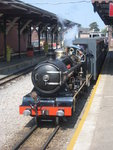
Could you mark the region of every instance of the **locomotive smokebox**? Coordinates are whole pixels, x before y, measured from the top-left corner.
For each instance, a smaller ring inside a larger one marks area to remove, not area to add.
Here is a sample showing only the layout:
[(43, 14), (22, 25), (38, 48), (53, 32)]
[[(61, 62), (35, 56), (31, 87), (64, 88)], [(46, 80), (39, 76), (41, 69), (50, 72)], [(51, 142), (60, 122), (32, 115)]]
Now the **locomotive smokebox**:
[(49, 53), (48, 58), (46, 61), (42, 62), (36, 66), (32, 73), (32, 80), (33, 84), (39, 95), (47, 96), (51, 96), (57, 92), (61, 88), (63, 83), (62, 80), (63, 76), (63, 72), (67, 71), (67, 67), (66, 66), (62, 61), (59, 61), (55, 59), (54, 60), (55, 56), (53, 53)]

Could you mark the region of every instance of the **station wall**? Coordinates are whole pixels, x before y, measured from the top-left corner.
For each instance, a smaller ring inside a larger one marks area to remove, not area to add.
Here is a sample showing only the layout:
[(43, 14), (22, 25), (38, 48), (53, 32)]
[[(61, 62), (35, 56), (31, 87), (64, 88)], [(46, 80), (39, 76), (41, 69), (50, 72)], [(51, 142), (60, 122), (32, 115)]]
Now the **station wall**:
[[(10, 30), (7, 36), (7, 46), (9, 46), (12, 50), (13, 55), (14, 53), (18, 53), (18, 30), (16, 26)], [(29, 34), (25, 33), (21, 35), (20, 44), (21, 42), (20, 46), (21, 52), (25, 52), (26, 50), (27, 45), (28, 35)], [(3, 56), (4, 54), (4, 33), (0, 33), (0, 56)]]

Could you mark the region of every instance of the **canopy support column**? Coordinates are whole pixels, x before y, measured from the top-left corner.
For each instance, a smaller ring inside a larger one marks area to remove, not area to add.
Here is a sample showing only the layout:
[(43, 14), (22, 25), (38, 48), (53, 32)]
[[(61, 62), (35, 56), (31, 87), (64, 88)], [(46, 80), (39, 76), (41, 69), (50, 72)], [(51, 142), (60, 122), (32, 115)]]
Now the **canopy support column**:
[(21, 45), (20, 36), (21, 38), (20, 33), (20, 19), (18, 22), (18, 47), (19, 57), (21, 57)]
[(6, 17), (4, 17), (4, 57), (6, 61), (7, 53), (7, 41), (6, 28)]

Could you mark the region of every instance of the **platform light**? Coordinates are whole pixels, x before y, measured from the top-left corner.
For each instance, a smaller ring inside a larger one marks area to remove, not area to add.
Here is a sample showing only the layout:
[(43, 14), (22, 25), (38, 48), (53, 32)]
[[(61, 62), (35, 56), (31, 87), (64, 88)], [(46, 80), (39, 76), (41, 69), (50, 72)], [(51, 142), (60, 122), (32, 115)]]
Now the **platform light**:
[(113, 3), (110, 3), (109, 6), (109, 17), (113, 17)]

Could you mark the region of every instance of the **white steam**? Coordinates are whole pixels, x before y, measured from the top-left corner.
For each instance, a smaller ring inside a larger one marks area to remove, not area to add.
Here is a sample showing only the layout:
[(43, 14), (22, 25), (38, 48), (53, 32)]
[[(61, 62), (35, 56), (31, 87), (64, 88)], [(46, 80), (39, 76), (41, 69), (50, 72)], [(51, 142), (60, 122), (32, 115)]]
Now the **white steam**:
[(61, 16), (57, 15), (57, 18), (60, 23), (61, 23), (63, 29), (65, 27), (64, 24), (63, 20), (64, 22), (64, 20)]
[(78, 34), (78, 27), (77, 26), (73, 26), (75, 27), (68, 29), (70, 30), (66, 30), (68, 31), (64, 33), (64, 45), (65, 47), (73, 44), (73, 42), (77, 36)]
[[(75, 40), (76, 37), (78, 37), (78, 26), (76, 25), (66, 31), (64, 33), (62, 42), (62, 46), (66, 47), (72, 45), (74, 40)], [(66, 28), (64, 24), (64, 19), (60, 16), (57, 15), (57, 17), (62, 26), (62, 30), (63, 28), (65, 31)]]

